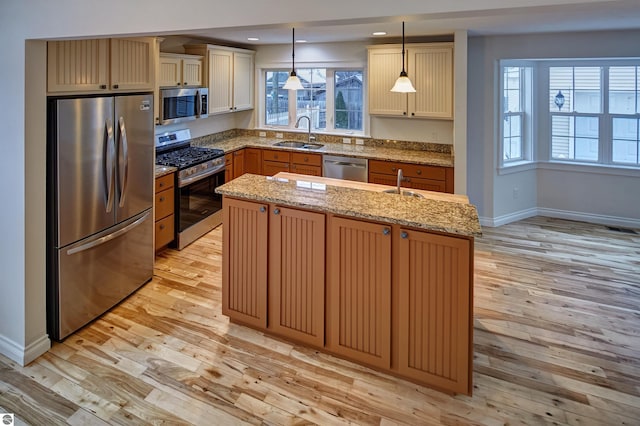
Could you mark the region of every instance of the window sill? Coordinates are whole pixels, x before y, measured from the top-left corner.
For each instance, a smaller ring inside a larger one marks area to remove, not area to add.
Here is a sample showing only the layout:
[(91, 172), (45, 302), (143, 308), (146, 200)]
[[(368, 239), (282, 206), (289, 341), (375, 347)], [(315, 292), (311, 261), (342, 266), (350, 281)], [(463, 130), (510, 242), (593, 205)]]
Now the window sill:
[(538, 162), (537, 168), (547, 170), (566, 171), (582, 173), (601, 174), (619, 176), (640, 177), (640, 168), (620, 166), (614, 166), (602, 164), (592, 164), (568, 162), (556, 161)]
[(530, 170), (537, 169), (537, 163), (532, 161), (524, 160), (522, 161), (512, 162), (505, 164), (498, 168), (498, 175), (506, 175), (514, 173), (518, 173)]

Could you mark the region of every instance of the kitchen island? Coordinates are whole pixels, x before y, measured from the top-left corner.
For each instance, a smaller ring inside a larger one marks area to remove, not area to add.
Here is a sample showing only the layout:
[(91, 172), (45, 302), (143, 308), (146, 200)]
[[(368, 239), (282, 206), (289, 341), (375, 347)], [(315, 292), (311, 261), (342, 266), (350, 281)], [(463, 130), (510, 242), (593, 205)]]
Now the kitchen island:
[(471, 395), (472, 359), (473, 264), (473, 238), (481, 233), (476, 208), (455, 195), (450, 200), (434, 197), (416, 198), (380, 192), (380, 185), (368, 188), (359, 182), (357, 188), (328, 183), (326, 179), (306, 176), (268, 177), (246, 174), (218, 188), (223, 197), (223, 313), (236, 322), (278, 335), (445, 392)]

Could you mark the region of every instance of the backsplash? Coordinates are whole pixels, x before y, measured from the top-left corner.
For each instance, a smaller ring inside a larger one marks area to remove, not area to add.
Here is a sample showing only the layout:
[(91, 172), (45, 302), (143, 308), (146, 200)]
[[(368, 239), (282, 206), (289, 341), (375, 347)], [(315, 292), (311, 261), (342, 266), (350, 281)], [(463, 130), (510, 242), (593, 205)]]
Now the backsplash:
[[(194, 145), (205, 145), (236, 137), (246, 136), (259, 137), (261, 132), (266, 133), (266, 138), (275, 139), (277, 133), (283, 133), (283, 139), (305, 141), (307, 133), (293, 132), (264, 130), (232, 129), (192, 139)], [(369, 146), (392, 148), (409, 150), (426, 151), (447, 154), (451, 154), (453, 146), (448, 144), (443, 144), (427, 142), (401, 141), (397, 140), (358, 137), (364, 140), (364, 145)], [(321, 134), (314, 134), (318, 142), (342, 144), (344, 136)], [(352, 140), (356, 138), (351, 137)]]

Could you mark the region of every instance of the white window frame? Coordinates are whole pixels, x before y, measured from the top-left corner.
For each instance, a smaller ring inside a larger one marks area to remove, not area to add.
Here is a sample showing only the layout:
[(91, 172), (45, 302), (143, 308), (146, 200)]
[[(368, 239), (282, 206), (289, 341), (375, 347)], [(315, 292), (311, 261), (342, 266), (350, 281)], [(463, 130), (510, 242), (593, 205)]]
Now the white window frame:
[[(326, 119), (327, 127), (324, 129), (316, 129), (312, 128), (312, 133), (321, 134), (369, 137), (369, 125), (370, 121), (368, 111), (367, 88), (367, 71), (365, 66), (343, 66), (316, 64), (296, 63), (296, 69), (323, 68), (326, 70)], [(362, 130), (335, 129), (335, 71), (358, 70), (362, 72), (363, 84), (362, 88), (363, 92), (362, 107)], [(259, 129), (278, 130), (297, 132), (307, 132), (307, 129), (295, 129), (297, 107), (296, 102), (296, 96), (288, 96), (288, 112), (289, 114), (288, 125), (276, 125), (266, 124), (266, 119), (265, 115), (266, 107), (265, 103), (266, 89), (266, 73), (273, 71), (283, 71), (290, 72), (290, 70), (279, 66), (261, 68), (259, 74), (260, 80), (258, 84), (259, 89), (258, 116)], [(302, 122), (301, 125), (306, 125), (306, 122)]]
[[(534, 167), (534, 149), (533, 145), (536, 117), (534, 113), (534, 84), (535, 66), (531, 61), (517, 60), (501, 60), (498, 65), (499, 83), (498, 108), (498, 169), (505, 173), (512, 171), (519, 171), (529, 169)], [(520, 112), (505, 112), (505, 103), (504, 93), (505, 87), (504, 74), (505, 68), (516, 67), (521, 68), (520, 89)], [(521, 156), (515, 159), (505, 159), (505, 131), (504, 126), (506, 122), (505, 116), (521, 116), (521, 145), (520, 150)]]

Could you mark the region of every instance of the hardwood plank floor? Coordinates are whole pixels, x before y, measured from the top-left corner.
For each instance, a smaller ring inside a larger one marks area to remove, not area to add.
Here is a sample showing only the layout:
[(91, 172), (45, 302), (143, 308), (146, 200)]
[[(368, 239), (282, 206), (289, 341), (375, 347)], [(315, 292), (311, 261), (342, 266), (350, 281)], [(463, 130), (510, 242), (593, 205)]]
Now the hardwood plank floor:
[(346, 424), (559, 424), (578, 425), (605, 424), (640, 425), (640, 235), (612, 231), (603, 226), (538, 217), (497, 228), (485, 228), (475, 247), (474, 374), (474, 397), (451, 396), (364, 368), (358, 365), (233, 324), (221, 312), (221, 227), (181, 251), (167, 250), (158, 255), (154, 279), (114, 309), (24, 368), (0, 356), (0, 412), (14, 412), (18, 420), (33, 425), (66, 424)]

